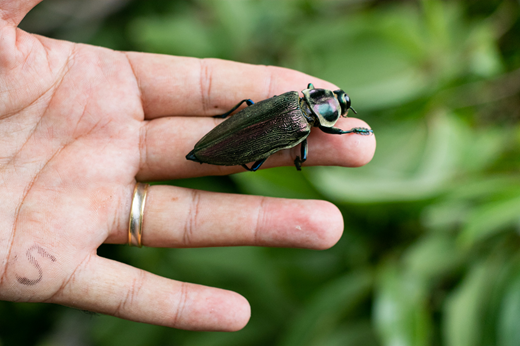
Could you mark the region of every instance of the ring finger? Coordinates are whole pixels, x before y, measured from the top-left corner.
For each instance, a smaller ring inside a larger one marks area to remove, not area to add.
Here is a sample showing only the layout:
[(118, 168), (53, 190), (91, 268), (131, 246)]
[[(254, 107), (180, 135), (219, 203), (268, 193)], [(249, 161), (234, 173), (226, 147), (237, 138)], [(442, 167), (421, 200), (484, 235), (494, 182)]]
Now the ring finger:
[[(259, 246), (275, 246), (321, 249), (329, 248), (336, 243), (342, 234), (343, 222), (340, 211), (332, 203), (315, 200), (296, 200), (217, 193), (170, 186), (151, 186), (148, 191), (143, 220), (142, 241), (143, 245), (151, 247), (195, 247), (252, 245)], [(120, 220), (119, 225), (107, 239), (106, 243), (126, 243), (128, 239), (128, 218)], [(129, 213), (121, 213), (122, 218)]]

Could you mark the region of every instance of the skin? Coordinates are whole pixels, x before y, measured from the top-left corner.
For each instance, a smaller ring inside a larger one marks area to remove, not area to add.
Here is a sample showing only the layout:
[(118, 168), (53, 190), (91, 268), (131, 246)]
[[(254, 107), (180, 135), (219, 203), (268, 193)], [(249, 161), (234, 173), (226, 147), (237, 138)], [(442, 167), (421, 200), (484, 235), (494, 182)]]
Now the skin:
[[(167, 279), (121, 263), (97, 256), (96, 250), (103, 243), (126, 244), (131, 199), (136, 181), (152, 181), (241, 172), (244, 168), (203, 165), (186, 160), (185, 156), (199, 139), (220, 121), (209, 116), (225, 112), (243, 98), (261, 100), (289, 90), (303, 90), (310, 81), (317, 87), (337, 89), (334, 85), (295, 71), (275, 67), (257, 66), (212, 59), (198, 59), (148, 54), (119, 52), (97, 47), (50, 39), (22, 31), (16, 26), (38, 0), (0, 0), (0, 187), (0, 299), (21, 302), (49, 302), (107, 314), (130, 320), (184, 329), (235, 331), (245, 326), (250, 316), (250, 308), (246, 299), (235, 292)], [(343, 221), (339, 210), (331, 203), (315, 200), (292, 200), (212, 193), (168, 186), (152, 186), (149, 191), (144, 217), (143, 245), (151, 247), (193, 247), (255, 245), (325, 249), (334, 245), (342, 235)], [(313, 131), (309, 139), (310, 156), (305, 166), (315, 165), (362, 166), (371, 160), (375, 149), (375, 136), (342, 135), (336, 136)], [(299, 147), (275, 153), (262, 168), (292, 164)], [(348, 117), (336, 125), (344, 129), (367, 126), (363, 121)]]

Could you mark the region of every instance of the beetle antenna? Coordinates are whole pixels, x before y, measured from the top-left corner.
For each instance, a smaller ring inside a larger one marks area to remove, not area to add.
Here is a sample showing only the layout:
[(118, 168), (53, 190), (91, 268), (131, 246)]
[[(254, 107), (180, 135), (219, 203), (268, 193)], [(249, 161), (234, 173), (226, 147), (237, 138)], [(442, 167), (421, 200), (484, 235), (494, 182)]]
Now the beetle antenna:
[(354, 113), (355, 114), (357, 115), (357, 113), (353, 107), (349, 107), (349, 109), (351, 109)]

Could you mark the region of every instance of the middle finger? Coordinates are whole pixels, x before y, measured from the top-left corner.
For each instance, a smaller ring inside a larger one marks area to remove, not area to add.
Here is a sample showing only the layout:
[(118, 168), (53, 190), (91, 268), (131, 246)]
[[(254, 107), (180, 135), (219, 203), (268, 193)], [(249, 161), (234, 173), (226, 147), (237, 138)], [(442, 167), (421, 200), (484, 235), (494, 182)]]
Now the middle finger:
[[(220, 166), (208, 164), (200, 164), (186, 159), (186, 155), (194, 148), (195, 143), (214, 127), (220, 120), (209, 118), (172, 117), (156, 119), (145, 123), (141, 138), (141, 161), (137, 179), (143, 181), (153, 181), (175, 179), (209, 175), (219, 175), (235, 173), (245, 171), (240, 165), (232, 166)], [(308, 138), (309, 148), (308, 160), (302, 166), (331, 165), (349, 167), (361, 166), (369, 162), (374, 155), (376, 143), (375, 136), (363, 136), (355, 134), (335, 135), (324, 133), (315, 127)], [(261, 168), (266, 168), (285, 165), (293, 166), (295, 157), (300, 155), (300, 144), (288, 150), (282, 150), (271, 155)], [(348, 130), (354, 127), (369, 127), (364, 121), (354, 118), (342, 119), (337, 122), (337, 127)]]

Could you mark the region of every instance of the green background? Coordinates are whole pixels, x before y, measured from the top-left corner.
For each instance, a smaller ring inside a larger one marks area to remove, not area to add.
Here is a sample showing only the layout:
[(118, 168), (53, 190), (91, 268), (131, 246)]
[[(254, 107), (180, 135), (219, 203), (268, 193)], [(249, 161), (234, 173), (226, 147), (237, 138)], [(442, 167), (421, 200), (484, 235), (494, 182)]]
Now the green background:
[(362, 168), (306, 167), (299, 173), (292, 166), (236, 175), (172, 181), (167, 183), (208, 190), (296, 198), (329, 199), (342, 210), (346, 229), (339, 243), (328, 251), (247, 247), (198, 249), (138, 249), (121, 246), (102, 246), (98, 253), (170, 278), (234, 290), (245, 296), (252, 305), (252, 318), (244, 330), (233, 333), (189, 332), (131, 322), (53, 305), (0, 303), (0, 345), (259, 345), (300, 346), (379, 345), (398, 346), (445, 345), (449, 346), (520, 345), (520, 165), (520, 4), (519, 0), (459, 1), (372, 1), (368, 0), (278, 1), (112, 1), (113, 5), (89, 12), (80, 8), (90, 1), (71, 1), (61, 11), (55, 10), (66, 1), (44, 1), (21, 23), (24, 29), (50, 36), (119, 49), (201, 57), (212, 57), (293, 68), (338, 84), (349, 94), (360, 117), (369, 123), (377, 135), (378, 149), (372, 162)]

